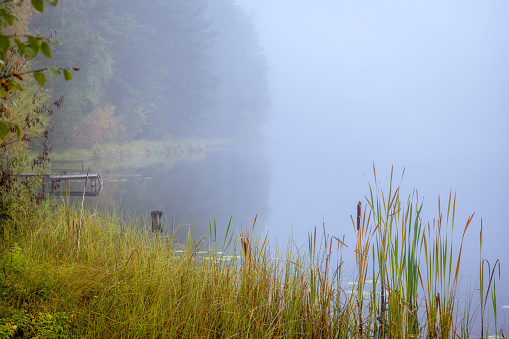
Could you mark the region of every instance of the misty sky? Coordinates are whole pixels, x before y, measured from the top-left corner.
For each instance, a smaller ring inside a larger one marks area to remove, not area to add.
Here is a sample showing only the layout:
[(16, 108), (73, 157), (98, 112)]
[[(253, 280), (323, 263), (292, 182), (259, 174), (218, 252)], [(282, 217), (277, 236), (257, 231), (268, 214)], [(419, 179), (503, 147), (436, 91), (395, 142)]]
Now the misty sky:
[(471, 234), (474, 254), (478, 255), (478, 235), (481, 216), (490, 259), (509, 263), (506, 244), (509, 234), (506, 196), (509, 189), (509, 19), (509, 3), (501, 1), (363, 1), (237, 0), (238, 4), (252, 15), (270, 70), (269, 75), (272, 115), (266, 131), (268, 156), (272, 167), (271, 192), (266, 222), (270, 232), (277, 232), (284, 238), (291, 227), (303, 238), (316, 225), (321, 226), (322, 215), (331, 234), (353, 236), (349, 215), (354, 214), (357, 201), (369, 194), (368, 180), (373, 183), (372, 166), (374, 161), (381, 184), (388, 184), (391, 165), (394, 165), (397, 184), (404, 166), (406, 170), (402, 184), (403, 198), (415, 187), (424, 198), (424, 216), (431, 218), (437, 215), (437, 195), (446, 200), (450, 189), (457, 193), (457, 225), (463, 226), (469, 214), (475, 211)]

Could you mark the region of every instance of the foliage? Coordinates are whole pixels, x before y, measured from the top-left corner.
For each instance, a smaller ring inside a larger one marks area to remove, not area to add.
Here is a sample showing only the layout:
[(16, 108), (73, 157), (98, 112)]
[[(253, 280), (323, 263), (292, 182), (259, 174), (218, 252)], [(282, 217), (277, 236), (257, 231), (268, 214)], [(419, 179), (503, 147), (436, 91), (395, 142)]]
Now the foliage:
[(55, 147), (80, 146), (84, 142), (75, 138), (85, 116), (98, 107), (114, 106), (126, 129), (124, 136), (130, 140), (142, 138), (157, 139), (169, 134), (176, 136), (234, 137), (255, 135), (268, 117), (267, 67), (251, 21), (231, 0), (208, 2), (201, 0), (156, 0), (149, 6), (134, 0), (123, 1), (78, 0), (59, 4), (58, 10), (49, 11), (47, 16), (35, 18), (31, 26), (47, 35), (52, 34), (63, 43), (53, 54), (54, 61), (63, 66), (77, 65), (83, 72), (71, 83), (47, 81), (54, 92), (64, 95), (68, 105), (51, 119), (55, 127), (50, 139)]
[(63, 312), (58, 312), (53, 314), (48, 312), (40, 312), (34, 315), (26, 312), (23, 312), (10, 318), (0, 319), (0, 339), (5, 339), (21, 337), (32, 338), (36, 337), (52, 339), (63, 339), (68, 338), (72, 331), (73, 316)]
[[(177, 136), (199, 135), (211, 137), (254, 136), (267, 118), (269, 105), (267, 93), (267, 67), (251, 21), (231, 0), (208, 2), (201, 0), (183, 1), (179, 0), (155, 1), (150, 7), (131, 0), (120, 3), (116, 0), (76, 0), (71, 3), (61, 2), (57, 8), (48, 7), (44, 16), (22, 14), (12, 0), (0, 3), (5, 9), (2, 19), (3, 26), (12, 28), (22, 22), (23, 29), (16, 27), (13, 33), (2, 32), (5, 41), (22, 61), (24, 68), (12, 72), (11, 80), (26, 90), (32, 86), (34, 92), (38, 85), (49, 88), (50, 102), (64, 96), (69, 104), (50, 118), (54, 128), (50, 138), (54, 147), (80, 146), (82, 139), (75, 138), (85, 117), (97, 107), (116, 106), (116, 116), (120, 116), (127, 132), (122, 135), (130, 139), (143, 138), (154, 139), (170, 134)], [(20, 125), (3, 117), (0, 132), (4, 135), (16, 130)], [(24, 8), (41, 10), (42, 0), (34, 2), (23, 1)], [(74, 80), (72, 84), (52, 80), (47, 74), (62, 74), (66, 80)], [(3, 101), (11, 107), (11, 99), (18, 104), (20, 91), (15, 92)], [(83, 69), (82, 76), (73, 79), (71, 72), (75, 66)], [(55, 50), (50, 45), (59, 41), (64, 42)], [(8, 25), (11, 13), (14, 26)], [(37, 36), (31, 35), (31, 31), (38, 32)], [(48, 1), (54, 6), (57, 1)]]
[(203, 132), (209, 135), (226, 135), (230, 137), (256, 137), (267, 120), (270, 109), (267, 75), (269, 69), (256, 34), (255, 26), (250, 17), (238, 7), (233, 0), (218, 0), (207, 9), (207, 13), (214, 18), (214, 27), (217, 33), (210, 51), (214, 73), (220, 79), (210, 95), (214, 98), (214, 105), (202, 113), (207, 120), (207, 130)]
[(8, 112), (5, 116), (5, 122), (11, 125), (18, 126), (16, 131), (22, 135), (18, 140), (18, 135), (14, 134), (9, 135), (0, 143), (0, 147), (4, 152), (8, 152), (11, 157), (17, 156), (22, 154), (26, 154), (31, 145), (34, 150), (36, 146), (42, 145), (43, 140), (51, 127), (50, 118), (53, 111), (50, 105), (44, 104), (50, 98), (50, 93), (44, 90), (42, 91), (33, 86), (29, 86), (21, 93), (17, 99), (17, 108)]
[(92, 143), (101, 144), (105, 142), (112, 142), (116, 140), (120, 140), (125, 133), (125, 129), (122, 123), (122, 117), (115, 114), (115, 107), (108, 105), (103, 108), (97, 108), (91, 113), (84, 116), (82, 124), (79, 129), (79, 134), (82, 141), (85, 145)]
[[(10, 219), (13, 215), (26, 208), (33, 202), (39, 203), (45, 197), (37, 191), (42, 183), (42, 176), (45, 170), (44, 166), (36, 168), (35, 176), (21, 180), (17, 180), (15, 176), (20, 170), (27, 167), (29, 162), (27, 155), (10, 158), (9, 157), (0, 159), (0, 232), (2, 232), (2, 226), (6, 219)], [(43, 154), (34, 160), (35, 163), (40, 159), (44, 160), (47, 155)]]
[[(181, 135), (186, 131), (195, 131), (202, 122), (201, 115), (202, 111), (211, 105), (210, 91), (217, 82), (211, 71), (210, 47), (213, 43), (215, 34), (211, 18), (207, 17), (204, 9), (211, 3), (201, 0), (182, 1), (178, 0), (157, 0), (146, 6), (138, 1), (127, 1), (114, 7), (125, 18), (130, 18), (124, 26), (127, 35), (115, 41), (114, 55), (118, 71), (106, 88), (116, 107), (131, 118), (125, 120), (128, 128), (138, 132), (134, 137), (142, 135), (150, 138), (159, 137), (169, 132)], [(126, 39), (135, 42), (139, 48), (132, 49)], [(133, 69), (132, 63), (144, 65)], [(139, 126), (130, 125), (135, 121)], [(136, 112), (144, 112), (143, 116)]]
[[(3, 110), (0, 117), (0, 139), (5, 139), (11, 130), (16, 132), (18, 139), (22, 139), (21, 127), (17, 124), (8, 122), (5, 118), (6, 114), (5, 109), (9, 108), (8, 104), (17, 107), (15, 99), (16, 95), (23, 91), (26, 86), (24, 77), (28, 75), (32, 75), (41, 88), (46, 83), (46, 73), (53, 75), (57, 75), (63, 73), (65, 80), (72, 80), (72, 75), (69, 68), (59, 68), (52, 66), (35, 70), (24, 70), (28, 61), (37, 57), (41, 54), (48, 59), (52, 59), (51, 44), (58, 44), (58, 41), (49, 38), (45, 38), (28, 34), (24, 28), (11, 34), (5, 28), (12, 26), (18, 19), (14, 6), (9, 1), (0, 3), (0, 27), (4, 28), (0, 35), (0, 62), (1, 66), (0, 75), (0, 100)], [(44, 4), (43, 0), (32, 0), (31, 4), (36, 11), (44, 12)], [(48, 4), (56, 6), (57, 1), (45, 0)], [(22, 18), (26, 21), (30, 18), (30, 14), (25, 14)], [(22, 0), (13, 2), (18, 6), (22, 5)], [(21, 13), (28, 13), (25, 7), (25, 12)], [(15, 28), (20, 28), (18, 24)]]
[(115, 61), (112, 57), (112, 41), (122, 33), (112, 26), (122, 21), (121, 17), (114, 15), (111, 10), (112, 4), (115, 0), (102, 1), (94, 0), (77, 0), (70, 2), (61, 2), (58, 7), (49, 11), (43, 16), (38, 16), (31, 21), (31, 28), (41, 32), (45, 35), (56, 37), (62, 44), (52, 52), (53, 60), (43, 59), (38, 60), (38, 67), (48, 67), (56, 64), (65, 67), (77, 67), (81, 69), (79, 77), (75, 77), (72, 82), (54, 81), (58, 79), (48, 79), (47, 84), (55, 94), (52, 100), (64, 95), (67, 105), (52, 116), (53, 131), (50, 136), (51, 143), (55, 147), (79, 146), (80, 140), (75, 138), (84, 116), (90, 113), (97, 107), (103, 107), (109, 104), (105, 85), (113, 78)]
[[(0, 181), (2, 185), (0, 191), (0, 222), (11, 217), (15, 210), (20, 208), (32, 201), (40, 201), (42, 196), (36, 192), (42, 180), (40, 176), (44, 171), (44, 166), (49, 159), (48, 156), (51, 149), (46, 142), (50, 128), (50, 117), (53, 113), (54, 106), (60, 108), (63, 102), (62, 98), (56, 99), (53, 104), (46, 104), (51, 92), (47, 90), (41, 90), (46, 81), (46, 74), (55, 75), (63, 73), (65, 80), (72, 80), (72, 75), (68, 68), (58, 68), (51, 66), (35, 69), (31, 68), (40, 56), (52, 60), (52, 52), (50, 44), (59, 44), (55, 39), (30, 34), (29, 23), (33, 16), (33, 9), (40, 12), (44, 11), (44, 2), (40, 0), (33, 0), (29, 3), (21, 1), (1, 1), (0, 6), (0, 115), (0, 150), (2, 154), (0, 161)], [(32, 161), (31, 166), (38, 176), (17, 182), (14, 176), (28, 166), (28, 160), (25, 154), (29, 146), (39, 146), (38, 154)], [(46, 3), (55, 6), (58, 2), (46, 0)]]

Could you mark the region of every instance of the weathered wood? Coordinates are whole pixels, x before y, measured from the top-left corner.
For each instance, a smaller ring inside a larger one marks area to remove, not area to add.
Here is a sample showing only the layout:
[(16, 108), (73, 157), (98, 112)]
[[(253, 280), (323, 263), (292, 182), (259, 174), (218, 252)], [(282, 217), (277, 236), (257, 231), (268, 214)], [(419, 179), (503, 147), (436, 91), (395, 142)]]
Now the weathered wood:
[[(45, 180), (83, 180), (87, 179), (92, 181), (96, 181), (101, 185), (103, 184), (103, 180), (100, 174), (98, 173), (96, 174), (76, 174), (54, 175), (44, 175), (41, 177)], [(23, 173), (25, 174), (20, 174), (16, 176), (19, 177), (26, 178), (29, 177), (33, 177), (38, 176), (38, 174), (32, 173)]]
[[(99, 173), (93, 174), (88, 174), (77, 174), (55, 175), (51, 175), (49, 174), (41, 176), (44, 182), (43, 189), (43, 194), (48, 188), (48, 192), (52, 194), (62, 194), (75, 195), (96, 196), (100, 194), (102, 190), (103, 183), (103, 179)], [(63, 182), (65, 186), (67, 186), (66, 182), (72, 182), (70, 181), (77, 182), (81, 181), (84, 182), (90, 182), (90, 190), (84, 193), (83, 188), (77, 191), (71, 191), (61, 192), (56, 189), (60, 186), (60, 182)], [(29, 178), (38, 176), (38, 174), (32, 173), (26, 173), (17, 175), (18, 178)]]
[(153, 211), (151, 212), (152, 224), (152, 232), (155, 232), (162, 233), (163, 231), (161, 223), (161, 217), (163, 213), (164, 212), (158, 211)]

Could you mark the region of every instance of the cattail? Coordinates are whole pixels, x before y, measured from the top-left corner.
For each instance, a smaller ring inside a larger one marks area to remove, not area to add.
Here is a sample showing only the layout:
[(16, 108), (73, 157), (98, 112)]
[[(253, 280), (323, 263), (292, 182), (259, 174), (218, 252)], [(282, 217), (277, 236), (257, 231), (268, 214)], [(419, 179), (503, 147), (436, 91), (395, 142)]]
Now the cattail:
[(359, 232), (360, 228), (361, 213), (361, 209), (362, 205), (360, 200), (357, 205), (357, 229)]

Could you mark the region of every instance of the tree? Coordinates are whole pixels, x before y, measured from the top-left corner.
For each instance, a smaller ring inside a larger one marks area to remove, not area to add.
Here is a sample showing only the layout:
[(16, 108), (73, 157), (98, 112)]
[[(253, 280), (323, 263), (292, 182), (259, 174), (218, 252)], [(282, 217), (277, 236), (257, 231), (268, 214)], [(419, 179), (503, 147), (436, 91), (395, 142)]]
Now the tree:
[(206, 15), (206, 6), (212, 4), (203, 0), (154, 0), (149, 7), (141, 1), (128, 0), (115, 5), (115, 13), (125, 19), (122, 30), (126, 34), (112, 42), (114, 51), (115, 73), (111, 80), (106, 83), (106, 91), (111, 104), (116, 106), (118, 112), (124, 116), (124, 122), (131, 137), (160, 137), (166, 134), (179, 135), (195, 133), (203, 122), (202, 112), (212, 105), (210, 94), (217, 82), (217, 77), (212, 76), (210, 50), (215, 37), (212, 20)]
[[(14, 94), (15, 98), (9, 106), (5, 104), (0, 107), (4, 123), (10, 126), (18, 126), (17, 133), (9, 134), (2, 142), (0, 146), (4, 149), (9, 149), (11, 156), (27, 151), (29, 140), (41, 138), (49, 125), (49, 117), (37, 108), (45, 103), (51, 94), (49, 89), (41, 89), (35, 80), (30, 78), (24, 78), (24, 90)], [(30, 19), (34, 13), (32, 6), (27, 2), (16, 8), (16, 19), (12, 25), (4, 28), (4, 34), (14, 36), (25, 36), (29, 34), (28, 27)], [(33, 68), (33, 61), (23, 57), (17, 53), (11, 51), (4, 60), (6, 69), (11, 69), (19, 75), (23, 70)]]
[[(2, 108), (0, 119), (0, 140), (4, 140), (8, 136), (11, 131), (15, 131), (19, 140), (22, 138), (22, 130), (19, 124), (10, 124), (5, 118), (8, 114), (7, 110), (9, 105), (18, 106), (14, 100), (15, 96), (25, 88), (25, 76), (32, 75), (39, 85), (43, 88), (46, 81), (46, 73), (53, 75), (58, 75), (63, 73), (65, 80), (72, 80), (72, 74), (68, 68), (48, 67), (36, 70), (25, 70), (28, 61), (42, 55), (51, 60), (52, 56), (50, 44), (58, 44), (58, 41), (28, 34), (20, 32), (15, 32), (12, 34), (6, 34), (5, 29), (13, 25), (18, 20), (13, 3), (18, 6), (22, 5), (24, 1), (10, 1), (4, 0), (0, 5), (0, 28), (2, 28), (2, 34), (0, 34), (0, 62), (1, 66), (0, 75), (0, 101)], [(44, 2), (41, 0), (32, 0), (31, 3), (35, 11), (44, 12)], [(46, 0), (46, 3), (56, 6), (58, 0)]]
[[(23, 166), (27, 159), (21, 152), (26, 144), (32, 141), (31, 137), (42, 136), (47, 139), (48, 131), (45, 127), (45, 113), (51, 114), (53, 105), (47, 105), (41, 102), (50, 92), (39, 90), (36, 86), (44, 87), (46, 80), (46, 74), (54, 75), (63, 74), (65, 80), (72, 80), (72, 75), (69, 68), (59, 68), (52, 66), (34, 70), (27, 69), (32, 65), (32, 61), (42, 55), (49, 59), (53, 58), (50, 44), (59, 44), (51, 39), (29, 34), (27, 27), (28, 20), (31, 15), (30, 6), (23, 6), (23, 1), (0, 1), (0, 148), (7, 157), (0, 158), (0, 220), (9, 217), (12, 210), (23, 205), (27, 198), (38, 200), (39, 197), (34, 189), (38, 180), (34, 181), (26, 180), (20, 183), (15, 180), (14, 171)], [(39, 166), (45, 163), (48, 159), (49, 146), (43, 142), (43, 148), (40, 154), (32, 161), (32, 167)], [(31, 5), (36, 11), (44, 12), (44, 0), (31, 0)], [(60, 107), (63, 101), (60, 99), (54, 102), (54, 106)], [(56, 0), (46, 0), (47, 4), (56, 5)], [(16, 138), (12, 138), (11, 132), (15, 132)]]
[(266, 73), (268, 69), (251, 20), (232, 0), (220, 0), (209, 2), (202, 0), (153, 0), (150, 6), (135, 0), (74, 0), (59, 5), (56, 9), (50, 8), (44, 16), (34, 16), (29, 27), (40, 35), (59, 39), (63, 44), (52, 52), (52, 59), (42, 58), (33, 61), (37, 68), (55, 70), (55, 64), (70, 69), (73, 64), (84, 70), (72, 83), (48, 79), (44, 87), (52, 90), (53, 101), (61, 95), (65, 96), (67, 105), (61, 110), (56, 111), (51, 121), (55, 128), (51, 135), (52, 146), (82, 146), (80, 139), (75, 137), (80, 130), (86, 116), (98, 108), (115, 106), (114, 117), (121, 119), (126, 131), (124, 138), (159, 138), (166, 135), (177, 136), (199, 136), (232, 137), (256, 135), (267, 118), (269, 110), (268, 90)]
[(83, 123), (78, 130), (80, 136), (84, 143), (100, 143), (113, 141), (117, 139), (119, 135), (123, 134), (125, 129), (122, 123), (122, 117), (114, 114), (115, 110), (114, 106), (107, 105), (103, 108), (97, 108), (91, 113), (85, 116), (83, 120)]
[(31, 28), (40, 32), (44, 35), (52, 35), (63, 43), (53, 52), (53, 59), (38, 60), (39, 67), (45, 67), (56, 65), (67, 67), (76, 66), (81, 69), (80, 74), (72, 83), (58, 81), (58, 79), (49, 80), (48, 85), (55, 94), (54, 99), (61, 95), (65, 97), (66, 105), (61, 110), (56, 111), (52, 121), (54, 129), (50, 137), (53, 147), (78, 146), (74, 137), (83, 121), (83, 117), (98, 107), (103, 107), (109, 103), (105, 91), (105, 85), (113, 76), (115, 63), (112, 51), (112, 40), (122, 33), (114, 26), (123, 19), (112, 14), (112, 5), (117, 0), (74, 0), (60, 3), (58, 7), (47, 11), (46, 15), (36, 17), (31, 23)]
[(257, 136), (268, 117), (270, 106), (267, 77), (268, 67), (251, 18), (231, 0), (216, 0), (208, 9), (208, 15), (214, 18), (214, 27), (218, 32), (210, 52), (212, 59), (212, 65), (219, 78), (218, 83), (211, 95), (215, 100), (215, 106), (206, 112), (208, 124), (208, 134), (213, 136), (246, 137), (252, 137)]

